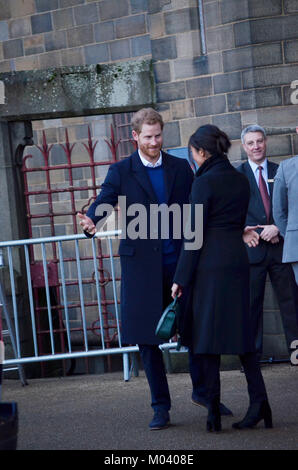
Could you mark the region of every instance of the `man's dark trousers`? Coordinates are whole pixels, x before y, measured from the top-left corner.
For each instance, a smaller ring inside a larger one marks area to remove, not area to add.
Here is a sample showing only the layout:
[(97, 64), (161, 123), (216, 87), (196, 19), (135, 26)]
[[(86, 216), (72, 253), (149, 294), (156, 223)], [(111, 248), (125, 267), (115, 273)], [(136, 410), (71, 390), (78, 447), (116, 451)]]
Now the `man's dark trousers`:
[[(162, 350), (156, 345), (142, 345), (138, 344), (144, 368), (151, 392), (151, 406), (155, 411), (159, 409), (170, 410), (171, 406), (171, 401), (163, 358)], [(203, 372), (199, 358), (190, 354), (189, 369), (194, 391), (197, 396), (205, 396), (205, 388), (203, 382)], [(166, 265), (163, 266), (163, 307), (164, 309), (170, 304), (173, 299), (171, 297), (171, 289), (173, 282), (173, 278), (176, 267), (176, 263), (172, 264)]]

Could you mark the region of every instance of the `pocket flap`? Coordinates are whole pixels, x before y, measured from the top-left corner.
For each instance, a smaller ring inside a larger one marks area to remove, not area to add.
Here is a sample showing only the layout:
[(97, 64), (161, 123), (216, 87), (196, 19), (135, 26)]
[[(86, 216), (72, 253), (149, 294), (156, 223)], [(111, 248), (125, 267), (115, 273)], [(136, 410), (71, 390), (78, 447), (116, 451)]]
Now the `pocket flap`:
[(298, 230), (298, 223), (289, 223), (287, 226), (287, 231), (290, 230)]

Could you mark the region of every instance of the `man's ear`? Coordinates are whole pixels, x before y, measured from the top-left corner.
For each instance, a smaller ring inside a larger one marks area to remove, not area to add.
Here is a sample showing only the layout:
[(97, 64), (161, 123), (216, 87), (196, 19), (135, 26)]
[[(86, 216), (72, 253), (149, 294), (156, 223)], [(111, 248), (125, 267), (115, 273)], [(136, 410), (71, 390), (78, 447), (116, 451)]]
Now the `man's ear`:
[(138, 133), (134, 130), (132, 130), (132, 136), (135, 141), (138, 142)]

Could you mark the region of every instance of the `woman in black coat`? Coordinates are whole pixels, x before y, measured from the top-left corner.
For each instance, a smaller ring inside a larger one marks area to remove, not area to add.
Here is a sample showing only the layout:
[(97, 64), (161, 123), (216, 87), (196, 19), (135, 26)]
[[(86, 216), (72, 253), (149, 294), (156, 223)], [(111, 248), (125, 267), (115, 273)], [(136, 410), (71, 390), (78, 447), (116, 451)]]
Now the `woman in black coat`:
[(245, 417), (240, 423), (234, 423), (233, 427), (240, 429), (253, 426), (263, 419), (266, 427), (272, 427), (271, 412), (263, 379), (256, 356), (249, 315), (249, 264), (244, 241), (251, 246), (256, 246), (258, 235), (252, 230), (244, 233), (245, 220), (250, 196), (249, 184), (245, 176), (239, 173), (230, 163), (226, 155), (231, 144), (227, 136), (215, 126), (206, 125), (199, 128), (190, 138), (189, 145), (193, 158), (199, 166), (191, 191), (191, 231), (195, 230), (194, 222), (195, 204), (203, 204), (203, 243), (200, 249), (189, 249), (185, 240), (174, 278), (171, 296), (181, 295), (183, 288), (190, 288), (191, 304), (191, 340), (189, 346), (193, 354), (199, 354), (204, 363), (206, 387), (209, 404), (207, 423), (207, 430), (221, 431), (221, 421), (219, 409), (220, 397), (220, 354), (239, 354), (247, 380), (250, 405)]

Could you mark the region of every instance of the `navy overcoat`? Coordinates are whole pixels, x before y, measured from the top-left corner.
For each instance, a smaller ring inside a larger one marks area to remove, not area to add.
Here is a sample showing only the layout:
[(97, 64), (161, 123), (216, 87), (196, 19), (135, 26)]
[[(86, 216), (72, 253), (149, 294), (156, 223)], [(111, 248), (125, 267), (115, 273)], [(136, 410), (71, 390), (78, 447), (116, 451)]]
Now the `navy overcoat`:
[(191, 313), (188, 325), (192, 331), (185, 331), (182, 339), (182, 343), (192, 347), (193, 353), (202, 354), (241, 354), (254, 351), (254, 343), (249, 315), (249, 265), (247, 252), (242, 237), (249, 202), (250, 192), (249, 184), (246, 177), (238, 172), (224, 156), (213, 156), (205, 161), (196, 174), (191, 193), (192, 208), (196, 204), (203, 204), (203, 244), (201, 248), (196, 250), (188, 250), (182, 249), (174, 279), (179, 284), (184, 287), (189, 286), (191, 290), (190, 301), (190, 309)]
[[(155, 336), (155, 329), (163, 310), (162, 257), (162, 242), (160, 238), (132, 239), (127, 234), (126, 238), (121, 238), (119, 248), (121, 267), (121, 336), (123, 344), (159, 344), (162, 342)], [(95, 215), (97, 205), (105, 203), (115, 206), (118, 202), (118, 196), (126, 196), (126, 208), (135, 203), (142, 204), (148, 212), (147, 233), (150, 233), (150, 204), (158, 204), (158, 202), (147, 172), (136, 150), (130, 157), (111, 165), (98, 197), (88, 210), (87, 216), (91, 218), (95, 224), (101, 219)], [(193, 179), (193, 173), (188, 162), (184, 159), (178, 158), (162, 152), (162, 162), (164, 173), (168, 205), (176, 203), (182, 208), (183, 204), (189, 204), (189, 196)], [(182, 237), (173, 241), (178, 256), (182, 244), (183, 232)], [(135, 216), (126, 216), (126, 227), (122, 227), (122, 231), (126, 229)]]

